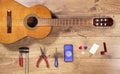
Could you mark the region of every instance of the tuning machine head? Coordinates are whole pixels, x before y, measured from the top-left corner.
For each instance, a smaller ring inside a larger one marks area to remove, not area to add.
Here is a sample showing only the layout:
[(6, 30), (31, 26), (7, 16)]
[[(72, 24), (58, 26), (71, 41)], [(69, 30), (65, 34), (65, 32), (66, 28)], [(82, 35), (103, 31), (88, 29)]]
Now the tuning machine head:
[(99, 17), (101, 18), (94, 18), (93, 21), (93, 25), (96, 27), (112, 27), (113, 23), (113, 19), (109, 17), (101, 17), (103, 18)]

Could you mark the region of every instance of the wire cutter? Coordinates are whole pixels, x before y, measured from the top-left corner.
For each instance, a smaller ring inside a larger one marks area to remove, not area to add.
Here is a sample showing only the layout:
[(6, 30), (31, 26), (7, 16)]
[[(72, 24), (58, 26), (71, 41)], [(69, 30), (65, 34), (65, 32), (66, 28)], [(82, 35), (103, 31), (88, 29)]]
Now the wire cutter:
[(36, 65), (37, 69), (39, 66), (39, 64), (43, 58), (46, 63), (46, 67), (49, 68), (49, 64), (47, 59), (47, 55), (46, 57), (45, 53), (46, 55), (45, 48), (44, 46), (44, 50), (40, 47), (41, 54), (38, 59)]

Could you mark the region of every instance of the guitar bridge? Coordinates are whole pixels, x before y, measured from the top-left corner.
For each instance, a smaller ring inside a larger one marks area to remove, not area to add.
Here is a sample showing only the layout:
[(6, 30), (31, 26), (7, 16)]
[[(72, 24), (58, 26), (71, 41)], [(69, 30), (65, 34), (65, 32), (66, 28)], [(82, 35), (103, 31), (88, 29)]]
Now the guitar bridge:
[(11, 33), (12, 31), (11, 32), (12, 28), (12, 19), (11, 14), (11, 10), (7, 10), (7, 33)]

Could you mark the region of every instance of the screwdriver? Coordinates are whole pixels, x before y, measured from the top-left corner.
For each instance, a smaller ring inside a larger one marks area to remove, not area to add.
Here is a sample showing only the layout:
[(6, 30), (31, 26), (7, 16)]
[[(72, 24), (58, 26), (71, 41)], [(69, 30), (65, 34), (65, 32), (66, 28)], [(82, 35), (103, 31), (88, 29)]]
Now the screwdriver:
[(58, 56), (57, 49), (56, 47), (56, 51), (54, 55), (55, 57), (54, 65), (57, 69), (58, 65)]

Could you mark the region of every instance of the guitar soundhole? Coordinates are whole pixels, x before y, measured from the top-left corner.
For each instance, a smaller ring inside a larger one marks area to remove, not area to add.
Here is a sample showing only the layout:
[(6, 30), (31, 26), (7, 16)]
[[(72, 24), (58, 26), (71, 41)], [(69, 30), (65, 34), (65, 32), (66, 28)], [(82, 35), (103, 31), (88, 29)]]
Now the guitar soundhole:
[(38, 21), (36, 17), (29, 17), (27, 20), (27, 25), (32, 28), (34, 28), (38, 23)]

